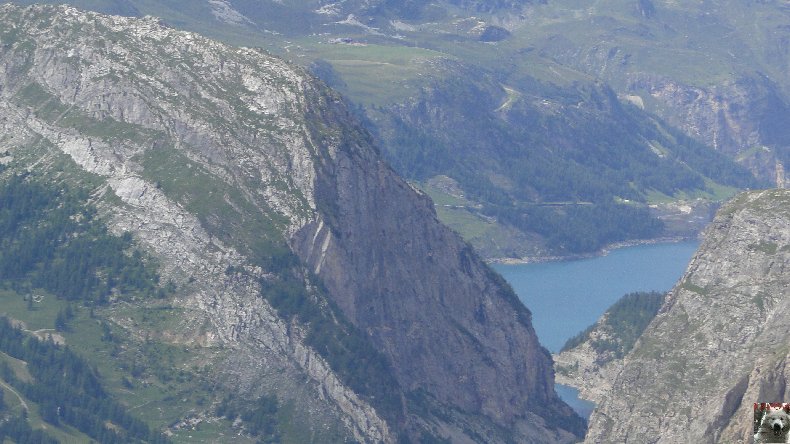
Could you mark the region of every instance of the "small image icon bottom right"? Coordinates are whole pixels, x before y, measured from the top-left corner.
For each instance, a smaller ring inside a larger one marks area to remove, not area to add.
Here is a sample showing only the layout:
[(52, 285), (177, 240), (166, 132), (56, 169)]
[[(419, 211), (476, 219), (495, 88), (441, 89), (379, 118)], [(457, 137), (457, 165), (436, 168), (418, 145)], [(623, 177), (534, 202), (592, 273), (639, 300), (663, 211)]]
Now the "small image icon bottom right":
[(762, 402), (758, 403), (754, 403), (754, 443), (790, 443), (790, 403), (776, 402)]

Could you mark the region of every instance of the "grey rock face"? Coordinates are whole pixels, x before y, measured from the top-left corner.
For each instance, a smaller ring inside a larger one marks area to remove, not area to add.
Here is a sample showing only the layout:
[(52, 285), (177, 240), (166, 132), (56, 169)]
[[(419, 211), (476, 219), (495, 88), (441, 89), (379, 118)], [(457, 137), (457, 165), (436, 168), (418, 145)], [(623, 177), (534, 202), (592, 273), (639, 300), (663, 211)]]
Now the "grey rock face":
[[(523, 442), (572, 442), (583, 430), (579, 419), (555, 396), (550, 356), (539, 344), (530, 323), (530, 315), (507, 286), (457, 236), (438, 222), (430, 201), (396, 176), (380, 159), (366, 134), (353, 123), (339, 98), (297, 68), (255, 50), (229, 47), (192, 34), (168, 29), (152, 18), (138, 19), (102, 16), (65, 7), (1, 7), (0, 12), (0, 119), (4, 161), (14, 167), (58, 175), (56, 159), (67, 159), (77, 172), (100, 180), (95, 199), (116, 232), (128, 231), (162, 263), (162, 275), (183, 287), (174, 303), (188, 313), (177, 326), (179, 341), (230, 351), (211, 365), (242, 394), (253, 396), (272, 391), (291, 400), (317, 429), (327, 422), (341, 424), (351, 438), (368, 442), (393, 442), (404, 424), (390, 423), (337, 375), (328, 362), (306, 343), (304, 324), (284, 321), (260, 294), (260, 282), (274, 277), (253, 260), (258, 242), (287, 242), (323, 284), (342, 311), (389, 359), (405, 398), (421, 392), (453, 412), (483, 419)], [(411, 421), (434, 421), (406, 411)], [(456, 424), (458, 439), (473, 440)], [(449, 425), (428, 426), (443, 435)]]
[(788, 112), (788, 104), (783, 101), (780, 87), (763, 76), (743, 77), (738, 80), (706, 88), (691, 86), (658, 76), (639, 73), (631, 75), (627, 89), (634, 91), (645, 91), (662, 105), (659, 113), (673, 125), (684, 130), (687, 134), (737, 160), (751, 170), (754, 175), (774, 184), (778, 184), (777, 166), (787, 155), (789, 137), (785, 125), (775, 121)]
[(625, 359), (623, 367), (590, 419), (590, 427), (585, 442), (594, 443), (615, 442), (694, 443), (745, 442), (752, 432), (751, 415), (753, 402), (786, 400), (787, 339), (790, 335), (790, 297), (790, 190), (769, 190), (743, 193), (722, 208), (704, 235), (704, 240), (682, 279), (668, 296), (661, 310)]
[[(517, 423), (534, 430), (533, 422), (544, 422), (534, 415), (546, 412), (579, 423), (567, 409), (559, 403), (550, 385), (553, 381), (550, 356), (537, 342), (529, 315), (506, 284), (491, 271), (458, 236), (438, 222), (430, 201), (416, 192), (370, 152), (350, 147), (336, 152), (333, 164), (319, 171), (316, 192), (319, 208), (323, 199), (336, 205), (318, 221), (308, 225), (295, 237), (295, 250), (325, 282), (338, 305), (355, 325), (367, 332), (392, 361), (400, 383), (407, 390), (425, 390), (442, 402), (464, 411), (482, 414), (510, 429)], [(564, 441), (573, 438), (568, 434), (560, 434), (546, 439)], [(391, 245), (392, 249), (380, 250), (380, 245)], [(536, 431), (531, 429), (522, 439)]]
[(611, 388), (612, 382), (622, 369), (622, 359), (618, 359), (613, 352), (607, 351), (601, 352), (595, 349), (592, 344), (594, 341), (611, 340), (613, 334), (610, 327), (605, 324), (607, 315), (605, 314), (596, 323), (587, 340), (578, 346), (560, 353), (554, 356), (557, 383), (570, 386), (578, 389), (580, 397), (596, 403), (601, 402), (601, 398), (606, 396)]

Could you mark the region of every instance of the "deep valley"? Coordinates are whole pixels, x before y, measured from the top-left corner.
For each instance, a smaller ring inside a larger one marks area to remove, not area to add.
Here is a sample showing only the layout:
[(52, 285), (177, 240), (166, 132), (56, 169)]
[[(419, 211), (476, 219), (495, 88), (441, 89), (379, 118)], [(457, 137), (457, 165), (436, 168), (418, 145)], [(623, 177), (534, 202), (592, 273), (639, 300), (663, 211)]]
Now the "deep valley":
[[(779, 0), (702, 2), (643, 0), (440, 0), (429, 3), (409, 1), (85, 0), (38, 2), (23, 0), (0, 4), (0, 441), (20, 443), (541, 443), (616, 442), (750, 442), (752, 403), (786, 401), (790, 224), (784, 165), (790, 164), (789, 6)], [(597, 257), (624, 245), (643, 252), (653, 243), (701, 240), (690, 261), (673, 259), (666, 280), (662, 260), (635, 253), (617, 263), (618, 251), (597, 259), (611, 269), (581, 271), (570, 262), (558, 262), (559, 279), (580, 287), (573, 300), (539, 283), (520, 284), (503, 265)], [(558, 396), (556, 381), (576, 388), (597, 406), (587, 422)], [(596, 279), (621, 289), (601, 295), (594, 290)], [(651, 271), (632, 271), (644, 260)]]

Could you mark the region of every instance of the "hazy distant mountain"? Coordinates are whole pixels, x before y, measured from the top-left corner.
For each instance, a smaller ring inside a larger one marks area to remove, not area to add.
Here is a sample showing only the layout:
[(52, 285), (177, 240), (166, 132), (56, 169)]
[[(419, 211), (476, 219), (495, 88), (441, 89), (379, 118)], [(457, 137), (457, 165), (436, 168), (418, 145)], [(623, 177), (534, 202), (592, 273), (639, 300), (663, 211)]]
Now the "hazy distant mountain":
[[(780, 3), (749, 6), (738, 2), (709, 8), (647, 1), (589, 3), (567, 0), (544, 2), (399, 2), (395, 1), (291, 2), (224, 0), (185, 2), (171, 0), (110, 2), (74, 0), (71, 4), (107, 11), (158, 15), (171, 25), (239, 44), (263, 47), (310, 68), (359, 106), (356, 113), (374, 134), (389, 162), (405, 177), (418, 184), (438, 202), (439, 216), (489, 257), (556, 255), (593, 252), (609, 243), (632, 239), (692, 235), (707, 216), (710, 205), (741, 189), (776, 180), (777, 163), (786, 157), (783, 115), (788, 110), (779, 69), (770, 68), (750, 52), (727, 58), (726, 52), (739, 47), (748, 29), (744, 14), (754, 12), (779, 26), (771, 11), (784, 14)], [(778, 28), (750, 44), (777, 48), (784, 31)], [(750, 169), (759, 179), (752, 179), (709, 147)], [(711, 32), (699, 31), (698, 23), (711, 23)], [(780, 53), (770, 66), (782, 66)]]

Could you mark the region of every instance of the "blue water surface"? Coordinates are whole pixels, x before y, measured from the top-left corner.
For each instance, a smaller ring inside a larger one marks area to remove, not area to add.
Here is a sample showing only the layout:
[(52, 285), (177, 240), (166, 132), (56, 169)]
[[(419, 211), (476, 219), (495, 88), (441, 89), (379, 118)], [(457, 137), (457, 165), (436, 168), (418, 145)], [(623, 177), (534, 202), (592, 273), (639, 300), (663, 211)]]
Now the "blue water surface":
[(668, 291), (681, 277), (698, 245), (696, 241), (643, 245), (618, 249), (605, 256), (579, 260), (513, 265), (497, 264), (493, 266), (511, 285), (521, 300), (532, 313), (534, 327), (542, 344), (552, 352), (557, 353), (567, 340), (593, 323), (616, 301), (626, 293), (637, 291)]
[(559, 384), (555, 384), (555, 390), (559, 397), (565, 402), (584, 419), (589, 419), (592, 412), (595, 407), (595, 403), (579, 398), (579, 391), (575, 388)]
[[(534, 327), (541, 343), (552, 352), (557, 353), (567, 340), (593, 323), (616, 301), (626, 293), (637, 291), (668, 291), (679, 280), (698, 245), (696, 241), (645, 245), (617, 249), (605, 256), (569, 261), (513, 265), (498, 264), (493, 266), (511, 285), (524, 304), (532, 311)], [(581, 416), (588, 419), (595, 404), (578, 398), (578, 390), (558, 384), (554, 387), (559, 396)]]

